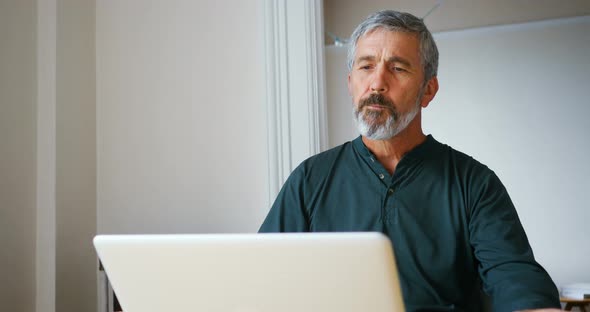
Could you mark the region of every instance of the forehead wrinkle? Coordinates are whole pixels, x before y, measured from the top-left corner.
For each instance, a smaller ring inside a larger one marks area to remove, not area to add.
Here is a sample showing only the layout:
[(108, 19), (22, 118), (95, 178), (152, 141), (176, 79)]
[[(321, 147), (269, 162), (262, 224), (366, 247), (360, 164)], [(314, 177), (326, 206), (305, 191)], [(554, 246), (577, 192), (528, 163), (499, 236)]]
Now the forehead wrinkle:
[[(360, 37), (357, 42), (356, 53), (362, 55), (356, 58), (355, 57), (353, 64), (363, 61), (373, 61), (386, 57), (385, 62), (388, 63), (399, 63), (409, 67), (414, 67), (415, 64), (409, 59), (398, 54), (399, 50), (406, 50), (404, 47), (397, 44), (398, 40), (404, 40), (403, 37), (410, 38), (417, 40), (419, 39), (417, 35), (410, 32), (396, 31), (380, 28), (370, 30)], [(385, 38), (381, 37), (389, 34), (393, 34), (397, 36), (403, 36), (399, 39)], [(421, 65), (420, 48), (420, 43), (418, 40), (417, 55), (417, 60)]]

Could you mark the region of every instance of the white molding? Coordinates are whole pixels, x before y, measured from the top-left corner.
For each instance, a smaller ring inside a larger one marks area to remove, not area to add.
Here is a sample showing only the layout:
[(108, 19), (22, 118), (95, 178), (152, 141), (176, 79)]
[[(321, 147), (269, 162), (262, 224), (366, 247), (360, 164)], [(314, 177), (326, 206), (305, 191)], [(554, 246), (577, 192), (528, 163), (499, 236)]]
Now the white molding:
[(308, 157), (326, 149), (327, 145), (326, 108), (322, 0), (289, 1), (285, 0), (265, 0), (265, 36), (267, 104), (269, 175), (269, 198), (271, 203), (290, 173), (301, 161)]
[(271, 202), (276, 195), (289, 169), (290, 159), (289, 145), (290, 139), (290, 128), (283, 121), (289, 122), (288, 93), (286, 70), (286, 47), (285, 6), (284, 1), (272, 0), (266, 0), (265, 5), (265, 48), (266, 56), (267, 124), (268, 122), (267, 133), (269, 164), (269, 194)]
[(327, 149), (328, 145), (327, 116), (327, 106), (325, 70), (325, 64), (323, 6), (323, 1), (317, 0), (304, 0), (306, 17), (305, 22), (307, 36), (306, 37), (307, 41), (306, 50), (308, 54), (307, 71), (308, 69), (308, 87), (309, 119), (312, 126), (310, 128), (310, 151), (314, 154), (318, 153)]
[(37, 312), (55, 312), (56, 253), (56, 124), (56, 71), (57, 61), (56, 57), (57, 25), (57, 0), (37, 0), (37, 7), (37, 136), (37, 150), (36, 205), (37, 209), (36, 242), (36, 294), (35, 303)]

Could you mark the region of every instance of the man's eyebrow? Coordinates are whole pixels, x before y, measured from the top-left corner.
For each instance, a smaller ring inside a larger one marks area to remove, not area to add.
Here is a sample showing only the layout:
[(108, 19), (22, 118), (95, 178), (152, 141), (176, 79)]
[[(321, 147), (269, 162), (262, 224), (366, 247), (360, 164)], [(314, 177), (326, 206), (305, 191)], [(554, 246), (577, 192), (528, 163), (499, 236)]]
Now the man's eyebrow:
[(362, 56), (358, 58), (357, 58), (355, 63), (359, 63), (365, 61), (372, 61), (376, 58), (374, 56), (370, 55), (364, 55), (366, 56)]
[(404, 58), (398, 56), (394, 56), (387, 59), (387, 63), (399, 63), (405, 66), (410, 68), (412, 67), (411, 62)]
[[(413, 67), (412, 66), (410, 61), (402, 57), (398, 56), (393, 56), (389, 58), (388, 58), (386, 62), (389, 63), (399, 63), (409, 68)], [(366, 55), (364, 56), (360, 56), (360, 57), (356, 59), (355, 64), (357, 64), (364, 61), (373, 61), (375, 60), (375, 56), (370, 55)]]

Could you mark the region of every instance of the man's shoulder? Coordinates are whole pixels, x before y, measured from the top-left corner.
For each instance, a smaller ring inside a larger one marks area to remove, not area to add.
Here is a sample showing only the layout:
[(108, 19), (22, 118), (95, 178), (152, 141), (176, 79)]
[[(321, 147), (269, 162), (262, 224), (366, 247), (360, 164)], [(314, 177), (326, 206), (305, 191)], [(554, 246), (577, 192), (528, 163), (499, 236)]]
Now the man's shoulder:
[(352, 144), (352, 140), (329, 149), (314, 155), (308, 158), (301, 163), (300, 167), (302, 166), (306, 169), (310, 169), (316, 167), (324, 167), (327, 165), (331, 164), (339, 159), (350, 157), (354, 153)]
[(444, 157), (454, 168), (461, 171), (465, 171), (473, 173), (489, 175), (494, 173), (487, 165), (475, 158), (471, 155), (465, 152), (459, 150), (449, 145), (444, 143), (436, 142)]
[(312, 156), (311, 156), (300, 163), (294, 170), (291, 175), (300, 178), (302, 178), (309, 182), (319, 180), (323, 180), (328, 173), (333, 170), (347, 164), (353, 159), (355, 154), (353, 145), (351, 141), (345, 143), (329, 149)]
[(469, 185), (484, 185), (489, 183), (495, 180), (494, 184), (500, 181), (495, 172), (486, 164), (466, 152), (460, 151), (446, 144), (441, 144), (447, 151), (449, 165), (452, 166), (458, 177)]

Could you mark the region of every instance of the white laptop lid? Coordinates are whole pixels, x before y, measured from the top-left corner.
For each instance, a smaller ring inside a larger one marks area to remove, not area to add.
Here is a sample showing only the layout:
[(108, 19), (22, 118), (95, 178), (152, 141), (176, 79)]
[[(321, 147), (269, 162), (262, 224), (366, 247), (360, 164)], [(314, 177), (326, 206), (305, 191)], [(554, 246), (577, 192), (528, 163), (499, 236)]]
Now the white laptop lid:
[(398, 312), (404, 310), (391, 243), (387, 237), (378, 233), (285, 233), (279, 234), (216, 234), (194, 235), (99, 235), (94, 238), (94, 245), (124, 312), (202, 311), (213, 312), (299, 312), (303, 311), (372, 312)]

